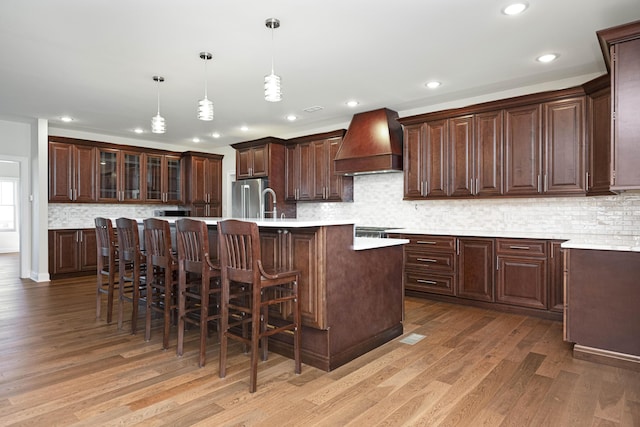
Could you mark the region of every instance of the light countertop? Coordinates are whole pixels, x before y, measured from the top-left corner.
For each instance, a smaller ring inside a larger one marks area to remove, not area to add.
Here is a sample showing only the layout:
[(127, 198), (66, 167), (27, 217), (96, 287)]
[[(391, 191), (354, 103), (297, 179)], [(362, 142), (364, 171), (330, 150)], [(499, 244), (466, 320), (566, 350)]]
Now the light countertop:
[(472, 237), (515, 238), (559, 240), (565, 240), (561, 246), (565, 248), (640, 252), (640, 235), (636, 235), (571, 233), (536, 231), (519, 232), (515, 231), (475, 231), (456, 229), (446, 230), (412, 229), (408, 228), (406, 229), (394, 229), (386, 230), (387, 233), (410, 234), (441, 235)]

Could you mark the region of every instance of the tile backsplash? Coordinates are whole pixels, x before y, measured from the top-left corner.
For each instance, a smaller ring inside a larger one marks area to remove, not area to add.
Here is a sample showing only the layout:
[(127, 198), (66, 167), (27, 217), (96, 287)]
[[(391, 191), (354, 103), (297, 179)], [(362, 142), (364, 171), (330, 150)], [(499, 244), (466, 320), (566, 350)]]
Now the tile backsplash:
[[(354, 176), (354, 203), (298, 203), (297, 213), (299, 219), (352, 219), (359, 225), (399, 228), (427, 229), (434, 232), (456, 230), (464, 230), (472, 232), (547, 232), (551, 234), (601, 234), (640, 236), (640, 193), (628, 193), (612, 196), (584, 197), (560, 197), (403, 201), (403, 173)], [(92, 228), (95, 216), (115, 218), (120, 216), (142, 218), (153, 216), (156, 209), (172, 209), (178, 207), (126, 204), (49, 204), (48, 228)]]
[(360, 225), (420, 229), (426, 229), (434, 231), (465, 230), (475, 232), (540, 232), (582, 234), (597, 234), (640, 235), (640, 193), (628, 193), (612, 196), (582, 197), (552, 197), (446, 200), (403, 201), (403, 173), (391, 173), (358, 176), (354, 177), (354, 203), (299, 203), (297, 208), (298, 218), (305, 219), (346, 218), (353, 219)]

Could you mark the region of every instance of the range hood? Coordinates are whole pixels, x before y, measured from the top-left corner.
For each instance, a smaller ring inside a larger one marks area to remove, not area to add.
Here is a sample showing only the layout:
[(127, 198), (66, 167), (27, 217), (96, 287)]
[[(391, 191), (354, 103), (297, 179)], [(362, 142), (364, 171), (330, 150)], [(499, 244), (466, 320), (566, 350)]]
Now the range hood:
[(398, 112), (384, 108), (354, 115), (334, 160), (335, 173), (341, 175), (353, 175), (401, 171), (403, 166), (402, 157), (402, 129), (398, 120)]

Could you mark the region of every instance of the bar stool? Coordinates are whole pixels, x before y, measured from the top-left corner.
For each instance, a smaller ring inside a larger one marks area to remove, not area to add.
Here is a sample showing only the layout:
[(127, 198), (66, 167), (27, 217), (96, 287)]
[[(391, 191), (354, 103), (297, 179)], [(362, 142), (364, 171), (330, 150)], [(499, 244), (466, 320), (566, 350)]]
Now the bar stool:
[(147, 286), (145, 336), (145, 340), (149, 341), (151, 337), (151, 320), (152, 312), (162, 313), (163, 319), (163, 349), (167, 349), (169, 345), (169, 337), (172, 313), (173, 315), (177, 307), (177, 289), (178, 263), (176, 253), (172, 248), (171, 231), (169, 221), (153, 218), (144, 219), (145, 248), (147, 259)]
[(140, 241), (138, 224), (136, 220), (122, 217), (116, 219), (116, 226), (118, 247), (119, 269), (118, 328), (122, 328), (124, 305), (124, 301), (132, 302), (131, 333), (135, 334), (137, 331), (138, 304), (140, 303), (141, 293), (145, 291), (143, 287), (146, 279), (146, 258), (140, 247)]
[[(220, 361), (219, 377), (224, 378), (226, 374), (227, 344), (228, 337), (250, 346), (251, 352), (250, 383), (250, 393), (256, 392), (257, 382), (258, 352), (262, 346), (262, 361), (266, 360), (268, 352), (268, 337), (275, 334), (293, 330), (293, 348), (296, 374), (301, 372), (300, 344), (301, 334), (301, 314), (298, 295), (299, 270), (283, 270), (265, 271), (262, 264), (259, 231), (256, 223), (234, 220), (226, 220), (217, 223), (219, 239), (222, 276), (222, 291)], [(234, 283), (242, 283), (251, 289), (251, 299), (243, 298), (230, 287)], [(275, 305), (280, 305), (282, 316), (269, 320), (269, 307)], [(250, 339), (243, 330), (237, 326), (251, 323)]]
[(97, 263), (96, 314), (98, 320), (101, 316), (101, 294), (106, 294), (107, 298), (107, 323), (111, 323), (112, 319), (113, 305), (113, 298), (115, 285), (118, 275), (118, 259), (116, 238), (111, 220), (103, 217), (98, 217), (94, 220), (96, 229)]
[[(183, 218), (176, 221), (176, 230), (178, 254), (178, 334), (177, 355), (182, 357), (183, 349), (185, 328), (187, 323), (198, 325), (200, 329), (200, 344), (199, 367), (205, 366), (206, 350), (206, 343), (209, 322), (220, 319), (218, 307), (221, 293), (220, 282), (220, 268), (210, 257), (209, 242), (207, 226), (203, 221)], [(220, 331), (219, 321), (217, 327)]]

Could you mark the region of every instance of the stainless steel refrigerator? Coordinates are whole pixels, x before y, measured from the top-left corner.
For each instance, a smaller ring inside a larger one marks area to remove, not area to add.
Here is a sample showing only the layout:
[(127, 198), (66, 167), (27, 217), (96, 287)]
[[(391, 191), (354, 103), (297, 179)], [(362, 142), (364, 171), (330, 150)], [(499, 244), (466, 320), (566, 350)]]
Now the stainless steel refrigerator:
[(264, 179), (255, 178), (257, 179), (251, 179), (239, 180), (232, 183), (232, 217), (236, 218), (255, 219), (261, 218), (263, 207), (262, 194), (264, 189), (268, 187), (268, 181)]

